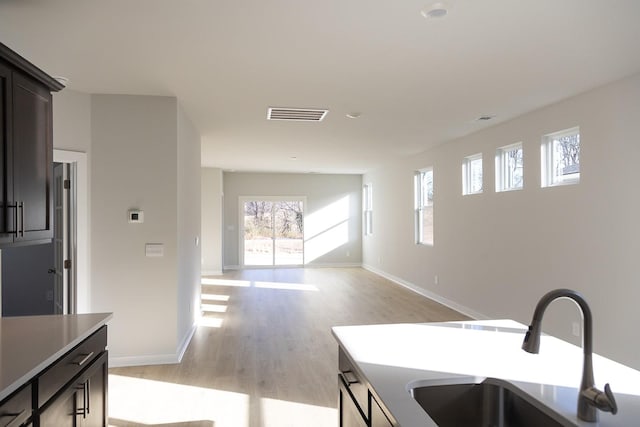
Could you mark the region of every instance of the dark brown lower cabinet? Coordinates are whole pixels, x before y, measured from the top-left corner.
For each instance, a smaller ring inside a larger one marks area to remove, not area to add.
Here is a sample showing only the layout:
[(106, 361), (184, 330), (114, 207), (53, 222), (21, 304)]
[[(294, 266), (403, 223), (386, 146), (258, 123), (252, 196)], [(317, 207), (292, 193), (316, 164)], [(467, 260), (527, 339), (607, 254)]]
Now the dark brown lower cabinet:
[(338, 377), (339, 385), (339, 423), (340, 427), (367, 427), (366, 417), (361, 412), (355, 400), (341, 376)]
[(103, 427), (107, 425), (106, 401), (107, 395), (106, 388), (108, 371), (107, 366), (108, 352), (104, 351), (101, 356), (96, 359), (52, 399), (40, 412), (39, 423), (41, 427), (53, 426), (58, 427), (72, 426), (91, 427)]
[(393, 427), (393, 424), (389, 420), (385, 414), (380, 406), (375, 399), (376, 398), (371, 397), (371, 427)]

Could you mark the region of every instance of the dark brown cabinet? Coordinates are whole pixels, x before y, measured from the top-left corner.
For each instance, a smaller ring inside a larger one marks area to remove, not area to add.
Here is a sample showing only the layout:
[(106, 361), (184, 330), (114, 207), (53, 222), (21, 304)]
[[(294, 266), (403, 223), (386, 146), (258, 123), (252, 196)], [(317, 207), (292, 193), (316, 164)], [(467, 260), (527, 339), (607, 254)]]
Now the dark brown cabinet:
[(63, 86), (54, 79), (0, 43), (0, 224), (0, 246), (47, 242), (53, 238), (52, 171), (53, 152), (52, 131), (52, 91), (60, 90)]
[(339, 427), (394, 427), (394, 424), (386, 414), (381, 404), (379, 404), (367, 381), (343, 349), (339, 346), (339, 371), (338, 375), (339, 393), (338, 411), (339, 413)]
[(41, 411), (39, 417), (39, 425), (43, 427), (47, 426), (66, 427), (103, 427), (107, 425), (106, 403), (107, 365), (107, 353), (105, 352), (95, 360), (78, 376), (70, 382)]
[(0, 425), (47, 427), (107, 427), (108, 358), (107, 343), (107, 326), (103, 326), (46, 368), (9, 397), (0, 402)]

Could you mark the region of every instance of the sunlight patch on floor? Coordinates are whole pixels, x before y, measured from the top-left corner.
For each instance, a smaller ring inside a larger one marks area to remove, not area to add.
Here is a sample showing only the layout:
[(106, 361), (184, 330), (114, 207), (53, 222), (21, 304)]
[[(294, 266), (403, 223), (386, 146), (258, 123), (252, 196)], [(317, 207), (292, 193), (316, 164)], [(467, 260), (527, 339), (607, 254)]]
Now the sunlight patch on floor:
[(249, 287), (252, 283), (249, 281), (241, 280), (219, 279), (205, 278), (201, 278), (201, 284), (204, 285), (226, 286), (239, 287)]
[(219, 304), (211, 304), (205, 303), (207, 304), (201, 304), (201, 308), (203, 312), (226, 313), (227, 309), (227, 305)]
[(199, 421), (212, 421), (216, 427), (249, 427), (249, 396), (244, 394), (143, 379), (121, 376), (111, 374), (109, 378), (109, 417), (113, 419), (114, 426), (124, 421), (148, 425), (176, 423), (185, 423)]
[(203, 316), (198, 319), (198, 324), (199, 326), (215, 328), (221, 328), (223, 323), (223, 319), (215, 317)]
[(202, 294), (201, 295), (201, 299), (204, 301), (214, 301), (225, 302), (229, 301), (230, 297), (229, 295), (225, 295), (213, 294), (204, 293)]
[(270, 289), (289, 290), (312, 291), (319, 291), (316, 285), (297, 283), (273, 282), (269, 282), (255, 281), (254, 284), (256, 288), (265, 288)]
[(261, 427), (298, 427), (302, 426), (309, 427), (318, 427), (335, 426), (338, 422), (338, 409), (311, 405), (281, 400), (266, 398), (261, 398), (261, 414), (263, 422)]

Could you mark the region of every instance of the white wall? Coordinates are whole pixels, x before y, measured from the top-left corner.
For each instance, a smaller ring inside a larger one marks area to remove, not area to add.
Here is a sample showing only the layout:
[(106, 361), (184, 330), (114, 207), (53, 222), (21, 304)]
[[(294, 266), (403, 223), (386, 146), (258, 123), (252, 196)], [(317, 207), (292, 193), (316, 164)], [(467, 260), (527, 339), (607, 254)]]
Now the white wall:
[[(633, 328), (640, 322), (637, 256), (640, 252), (640, 234), (637, 161), (640, 156), (640, 74), (445, 144), (416, 156), (398, 161), (366, 175), (363, 180), (374, 184), (374, 235), (364, 239), (364, 265), (428, 294), (434, 294), (477, 316), (496, 318), (512, 318), (528, 324), (538, 298), (552, 288), (567, 287), (581, 291), (590, 303), (595, 322), (594, 345), (597, 352), (640, 369), (640, 357), (633, 344)], [(581, 179), (578, 185), (542, 189), (540, 185), (540, 143), (542, 135), (580, 125), (581, 141)], [(414, 244), (413, 219), (413, 171), (426, 166), (434, 166), (435, 206), (435, 247), (422, 247)], [(494, 175), (495, 148), (519, 141), (524, 143), (524, 187), (522, 191), (495, 193)], [(480, 152), (484, 155), (484, 195), (461, 196), (461, 164), (463, 157)], [(543, 324), (550, 333), (571, 339), (571, 323), (580, 319), (578, 311), (566, 302), (556, 302)], [(439, 276), (439, 285), (434, 284), (434, 275)]]
[(77, 168), (77, 246), (77, 308), (79, 313), (91, 312), (91, 288), (90, 273), (91, 253), (90, 216), (88, 212), (91, 199), (90, 185), (91, 121), (91, 95), (67, 89), (53, 93), (53, 131), (54, 161), (75, 163)]
[(201, 192), (202, 208), (202, 275), (217, 275), (222, 274), (222, 223), (223, 201), (223, 174), (221, 169), (215, 168), (204, 167), (201, 172), (202, 176)]
[[(115, 95), (91, 95), (92, 123), (91, 202), (92, 265), (92, 309), (97, 312), (114, 312), (114, 317), (110, 324), (109, 346), (111, 359), (118, 364), (128, 364), (170, 361), (175, 358), (178, 330), (176, 294), (178, 277), (177, 122), (177, 100), (171, 97)], [(145, 257), (145, 243), (164, 243), (164, 257)], [(144, 210), (144, 224), (128, 224), (127, 213), (131, 208)]]
[(178, 218), (178, 279), (177, 298), (178, 320), (177, 353), (183, 354), (196, 327), (196, 315), (200, 309), (200, 287), (201, 251), (200, 240), (201, 218), (201, 172), (200, 168), (201, 142), (199, 133), (179, 104), (177, 114), (177, 173), (178, 186), (177, 190)]
[[(310, 254), (326, 236), (328, 240), (327, 250), (321, 250), (321, 255), (307, 263), (314, 266), (332, 265), (358, 265), (362, 262), (361, 211), (362, 178), (360, 175), (285, 174), (253, 173), (237, 173), (225, 172), (223, 176), (224, 198), (224, 268), (237, 268), (239, 263), (239, 198), (245, 196), (301, 196), (306, 197), (304, 230), (305, 234), (305, 263), (309, 258)], [(332, 235), (331, 231), (338, 232), (339, 235)]]

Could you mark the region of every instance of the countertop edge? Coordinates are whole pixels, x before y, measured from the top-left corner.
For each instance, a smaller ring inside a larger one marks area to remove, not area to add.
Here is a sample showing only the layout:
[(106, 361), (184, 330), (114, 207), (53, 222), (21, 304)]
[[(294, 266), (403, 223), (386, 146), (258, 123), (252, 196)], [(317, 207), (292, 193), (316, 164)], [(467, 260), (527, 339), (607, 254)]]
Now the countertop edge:
[(90, 313), (90, 315), (104, 315), (104, 318), (100, 319), (91, 327), (76, 337), (66, 345), (50, 356), (32, 369), (16, 380), (10, 385), (0, 391), (0, 401), (1, 401), (8, 397), (14, 392), (26, 384), (35, 377), (47, 367), (53, 363), (85, 339), (102, 327), (110, 320), (113, 318), (113, 313)]

